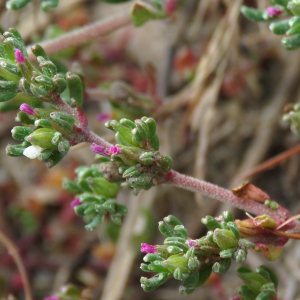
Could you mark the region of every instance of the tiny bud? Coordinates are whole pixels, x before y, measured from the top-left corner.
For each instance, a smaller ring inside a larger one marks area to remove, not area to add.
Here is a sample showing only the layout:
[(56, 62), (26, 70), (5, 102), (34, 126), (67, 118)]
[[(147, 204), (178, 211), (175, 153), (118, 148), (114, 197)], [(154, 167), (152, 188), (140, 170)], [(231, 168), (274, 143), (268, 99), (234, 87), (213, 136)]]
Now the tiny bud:
[(101, 122), (106, 121), (112, 118), (112, 113), (100, 113), (102, 114), (98, 114), (97, 119), (98, 122)]
[(48, 297), (46, 297), (42, 300), (59, 300), (59, 297), (57, 296), (52, 296)]
[(16, 62), (20, 64), (24, 63), (26, 59), (25, 58), (21, 51), (18, 49), (17, 48), (15, 52)]
[(23, 155), (31, 159), (34, 159), (38, 157), (44, 149), (37, 145), (33, 145), (29, 147), (28, 147), (24, 150)]
[(271, 17), (278, 16), (276, 15), (281, 15), (283, 12), (283, 10), (272, 7), (268, 7), (266, 10), (267, 14)]
[(71, 205), (72, 209), (73, 208), (76, 206), (80, 205), (81, 203), (80, 204), (80, 200), (81, 199), (77, 198), (73, 200), (70, 205)]
[(94, 143), (91, 146), (92, 151), (97, 154), (99, 154), (103, 156), (108, 157), (107, 150), (107, 148), (105, 147), (103, 147)]
[(33, 108), (28, 105), (29, 104), (23, 103), (20, 107), (20, 111), (27, 113), (27, 114), (35, 116), (36, 114)]
[(168, 15), (170, 15), (176, 11), (177, 5), (178, 0), (167, 0), (164, 7), (164, 12)]
[(109, 153), (114, 154), (112, 155), (116, 155), (122, 153), (121, 149), (117, 146), (113, 146), (109, 149)]
[(186, 242), (190, 248), (196, 246), (196, 244), (197, 244), (195, 240), (187, 240), (187, 242)]
[(143, 253), (155, 253), (157, 252), (157, 248), (156, 250), (155, 246), (147, 244), (148, 243), (142, 243), (141, 246), (141, 250), (139, 250)]

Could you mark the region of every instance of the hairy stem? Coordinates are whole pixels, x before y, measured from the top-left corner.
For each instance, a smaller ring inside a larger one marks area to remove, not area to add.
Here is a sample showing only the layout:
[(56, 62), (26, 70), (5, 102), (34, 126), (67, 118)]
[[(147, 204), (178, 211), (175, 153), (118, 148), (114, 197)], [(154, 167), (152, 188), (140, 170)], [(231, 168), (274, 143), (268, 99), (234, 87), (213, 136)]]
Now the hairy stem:
[(288, 211), (282, 208), (275, 210), (268, 207), (263, 204), (250, 199), (244, 199), (237, 197), (230, 191), (213, 184), (200, 180), (196, 179), (192, 177), (181, 174), (173, 170), (172, 170), (167, 174), (165, 176), (165, 183), (171, 184), (178, 187), (189, 190), (193, 192), (198, 192), (205, 196), (224, 202), (228, 203), (238, 208), (253, 214), (258, 215), (266, 214), (274, 218), (281, 220), (286, 220), (290, 215)]
[[(130, 15), (128, 11), (127, 12), (108, 17), (103, 20), (98, 21), (85, 26), (74, 30), (67, 33), (59, 37), (42, 42), (40, 44), (44, 49), (48, 55), (52, 55), (66, 49), (73, 47), (78, 46), (84, 43), (93, 39), (101, 37), (110, 33), (122, 27), (130, 24), (131, 20)], [(31, 44), (27, 49), (29, 55), (29, 59), (34, 59), (34, 56), (31, 50)]]
[(81, 123), (80, 127), (79, 128), (81, 132), (77, 134), (82, 138), (77, 143), (81, 142), (94, 143), (101, 146), (108, 148), (114, 146), (90, 130), (88, 126), (82, 122), (78, 113), (78, 110), (69, 106), (66, 102), (63, 101), (59, 95), (55, 94), (51, 103), (55, 106), (58, 110), (71, 115)]
[(6, 237), (2, 231), (0, 231), (0, 242), (5, 246), (9, 253), (11, 255), (17, 266), (21, 276), (24, 288), (25, 295), (25, 299), (28, 300), (33, 300), (32, 293), (29, 282), (28, 276), (25, 268), (21, 258), (16, 247), (12, 241), (7, 237)]

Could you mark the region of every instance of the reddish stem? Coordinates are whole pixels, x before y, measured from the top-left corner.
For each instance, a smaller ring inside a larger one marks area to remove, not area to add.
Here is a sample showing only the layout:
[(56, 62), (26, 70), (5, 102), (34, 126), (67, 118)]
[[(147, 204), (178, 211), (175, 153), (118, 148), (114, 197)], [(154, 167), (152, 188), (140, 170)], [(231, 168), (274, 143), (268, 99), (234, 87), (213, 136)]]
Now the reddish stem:
[(79, 123), (81, 124), (76, 126), (76, 130), (78, 137), (78, 138), (73, 141), (72, 144), (73, 145), (83, 142), (92, 143), (108, 148), (112, 148), (110, 147), (114, 146), (90, 130), (85, 120), (84, 122), (82, 121), (86, 118), (85, 117), (81, 111), (80, 109), (78, 114), (78, 110), (75, 108), (70, 107), (67, 103), (63, 101), (59, 95), (55, 94), (54, 93), (53, 98), (53, 99), (51, 103), (52, 104), (60, 111), (64, 112), (73, 116)]
[(250, 199), (244, 199), (237, 197), (230, 191), (213, 184), (184, 175), (172, 170), (167, 174), (165, 176), (165, 182), (181, 188), (189, 190), (193, 192), (199, 192), (203, 195), (224, 202), (229, 203), (234, 206), (238, 208), (253, 214), (258, 215), (266, 214), (275, 219), (280, 220), (287, 220), (290, 216), (290, 214), (285, 208), (281, 207), (275, 210), (268, 207), (263, 204)]
[[(73, 47), (78, 46), (88, 41), (101, 37), (110, 33), (118, 29), (131, 23), (131, 19), (130, 15), (128, 11), (127, 12), (116, 15), (108, 17), (104, 19), (74, 30), (53, 39), (39, 43), (44, 49), (48, 55), (52, 55), (66, 49)], [(33, 59), (34, 56), (31, 50), (31, 44), (27, 49), (29, 55), (29, 59)]]

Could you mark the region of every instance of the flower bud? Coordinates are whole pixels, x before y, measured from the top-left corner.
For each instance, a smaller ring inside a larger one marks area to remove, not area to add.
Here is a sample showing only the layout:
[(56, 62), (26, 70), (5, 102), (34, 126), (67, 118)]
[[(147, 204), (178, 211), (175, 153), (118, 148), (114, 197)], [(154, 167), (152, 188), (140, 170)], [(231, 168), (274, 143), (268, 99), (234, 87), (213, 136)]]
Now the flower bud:
[(52, 150), (56, 149), (56, 144), (55, 146), (52, 142), (52, 138), (53, 138), (56, 131), (54, 129), (48, 128), (41, 128), (34, 131), (34, 132), (27, 137), (27, 142), (28, 140), (31, 144), (40, 146), (40, 147), (48, 149), (52, 149)]
[(184, 256), (177, 254), (169, 257), (167, 260), (163, 261), (162, 265), (168, 269), (169, 271), (173, 273), (174, 272), (176, 268), (180, 268), (181, 272), (183, 273), (187, 273), (189, 272), (188, 265), (188, 259)]
[(64, 139), (58, 143), (58, 147), (57, 148), (59, 152), (65, 155), (67, 154), (70, 148), (70, 142), (69, 144), (68, 140)]
[(237, 247), (238, 245), (238, 239), (237, 239), (232, 231), (225, 229), (215, 229), (214, 232), (214, 240), (222, 250), (224, 250)]

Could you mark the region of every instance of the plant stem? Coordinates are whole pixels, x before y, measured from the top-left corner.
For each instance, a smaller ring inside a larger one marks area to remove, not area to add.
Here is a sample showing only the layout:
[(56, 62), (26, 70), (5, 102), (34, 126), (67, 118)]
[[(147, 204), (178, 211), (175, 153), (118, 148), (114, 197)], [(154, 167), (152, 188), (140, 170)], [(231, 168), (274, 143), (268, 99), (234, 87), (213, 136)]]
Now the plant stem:
[(263, 204), (250, 199), (244, 199), (237, 197), (230, 191), (213, 184), (200, 180), (196, 179), (192, 177), (181, 174), (173, 170), (172, 170), (167, 174), (165, 176), (165, 183), (171, 184), (178, 187), (189, 190), (193, 192), (198, 192), (205, 196), (224, 202), (228, 203), (238, 208), (253, 214), (258, 215), (266, 214), (273, 218), (281, 220), (287, 220), (290, 215), (288, 211), (282, 207), (275, 210), (268, 207)]
[(33, 300), (32, 293), (29, 282), (28, 276), (25, 268), (21, 258), (18, 252), (17, 248), (11, 240), (7, 237), (6, 237), (2, 231), (0, 231), (0, 242), (5, 246), (9, 253), (11, 255), (17, 266), (21, 276), (24, 288), (25, 295), (25, 299), (28, 300)]
[[(78, 46), (88, 41), (101, 37), (110, 33), (118, 29), (131, 23), (131, 19), (130, 15), (128, 11), (124, 13), (118, 14), (90, 24), (75, 30), (71, 31), (56, 38), (46, 41), (39, 43), (44, 49), (48, 55), (52, 55), (66, 49), (73, 47)], [(29, 59), (34, 59), (34, 56), (31, 50), (31, 44), (27, 49), (29, 55)]]
[[(94, 143), (101, 146), (108, 148), (114, 146), (96, 134), (92, 131), (91, 131), (87, 125), (81, 124), (83, 125), (78, 126), (82, 132), (78, 133), (79, 138), (76, 142), (76, 144), (80, 143), (81, 142)], [(78, 116), (78, 111), (74, 108), (70, 107), (67, 103), (63, 101), (59, 95), (55, 94), (54, 93), (52, 103), (59, 111), (61, 111), (71, 115), (80, 122), (80, 120)]]

